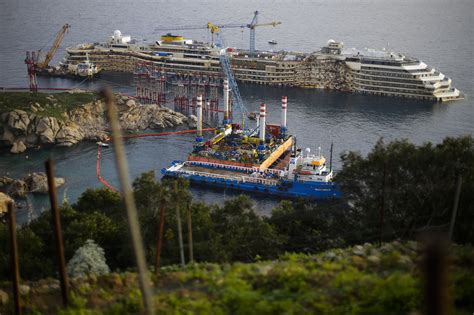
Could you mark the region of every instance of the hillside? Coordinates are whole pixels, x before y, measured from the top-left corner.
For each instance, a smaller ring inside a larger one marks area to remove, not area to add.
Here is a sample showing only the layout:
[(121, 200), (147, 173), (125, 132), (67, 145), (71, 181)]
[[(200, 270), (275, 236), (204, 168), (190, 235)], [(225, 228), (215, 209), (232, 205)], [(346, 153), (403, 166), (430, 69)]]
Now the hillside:
[[(317, 255), (288, 254), (275, 261), (265, 261), (247, 264), (239, 263), (221, 265), (204, 263), (189, 265), (184, 269), (174, 266), (163, 268), (162, 276), (157, 280), (153, 275), (155, 309), (161, 313), (183, 314), (187, 313), (210, 314), (315, 314), (419, 314), (422, 307), (422, 284), (420, 280), (419, 259), (417, 244), (413, 242), (404, 243), (392, 242), (381, 246), (368, 244), (344, 249), (333, 249)], [(104, 276), (72, 280), (73, 303), (68, 309), (59, 311), (60, 314), (113, 314), (138, 313), (140, 309), (140, 293), (136, 285), (136, 273), (114, 273)], [(474, 248), (466, 246), (454, 246), (452, 250), (454, 298), (456, 314), (471, 314), (474, 307), (474, 275), (471, 270), (474, 263)], [(26, 309), (36, 314), (56, 314), (60, 298), (59, 286), (56, 280), (42, 280), (28, 284), (30, 289), (24, 297)], [(1, 289), (9, 293), (8, 283), (3, 283)], [(2, 307), (0, 314), (6, 314), (7, 307)]]

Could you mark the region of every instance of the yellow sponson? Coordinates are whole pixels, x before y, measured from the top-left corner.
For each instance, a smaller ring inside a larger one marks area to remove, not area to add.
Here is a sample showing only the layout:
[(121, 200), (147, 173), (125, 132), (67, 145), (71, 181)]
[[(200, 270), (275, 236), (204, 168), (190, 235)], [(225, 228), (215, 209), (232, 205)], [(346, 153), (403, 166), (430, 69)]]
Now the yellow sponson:
[(211, 143), (214, 145), (221, 141), (225, 136), (225, 133), (223, 132), (221, 132), (211, 139)]
[(311, 165), (319, 166), (323, 165), (326, 161), (324, 157), (319, 158), (321, 159), (313, 160), (311, 163)]
[(290, 138), (277, 148), (266, 160), (261, 163), (260, 168), (261, 171), (263, 171), (270, 167), (277, 159), (293, 145), (293, 137), (290, 137)]
[(184, 37), (182, 36), (176, 35), (172, 35), (168, 34), (170, 35), (165, 35), (161, 36), (161, 40), (165, 42), (182, 41), (184, 41)]

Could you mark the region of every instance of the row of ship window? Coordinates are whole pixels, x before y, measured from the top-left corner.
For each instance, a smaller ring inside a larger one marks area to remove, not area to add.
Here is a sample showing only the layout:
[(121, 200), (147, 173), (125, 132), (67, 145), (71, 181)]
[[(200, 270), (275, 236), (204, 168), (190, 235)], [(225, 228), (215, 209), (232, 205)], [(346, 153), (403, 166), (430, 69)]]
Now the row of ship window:
[(415, 77), (407, 73), (403, 74), (390, 73), (386, 72), (368, 71), (363, 71), (359, 73), (366, 74), (379, 75), (387, 77), (387, 76), (394, 77), (409, 78), (413, 78)]
[(419, 64), (420, 63), (416, 61), (410, 62), (404, 61), (406, 62), (388, 61), (383, 61), (375, 60), (377, 61), (367, 60), (362, 60), (362, 64), (370, 64), (379, 65), (390, 66), (415, 65)]
[(429, 74), (432, 69), (431, 68), (419, 69), (415, 70), (395, 69), (389, 69), (374, 67), (370, 67), (362, 66), (361, 69), (364, 70), (376, 70), (380, 72), (387, 73), (393, 72), (398, 73), (413, 73), (426, 72), (426, 74)]
[(368, 89), (372, 89), (382, 91), (400, 92), (401, 93), (405, 92), (406, 93), (419, 94), (432, 95), (432, 93), (437, 92), (447, 91), (449, 89), (447, 88), (440, 88), (433, 91), (424, 89), (420, 87), (416, 89), (395, 89), (388, 87), (379, 87), (371, 85), (366, 85), (366, 83), (362, 82), (358, 82), (361, 88)]
[[(427, 89), (423, 86), (409, 85), (401, 84), (397, 84), (392, 82), (391, 84), (387, 84), (384, 86), (390, 86), (400, 88), (404, 88), (416, 90), (416, 89), (421, 90), (425, 90)], [(364, 84), (372, 86), (381, 85), (376, 82), (364, 81), (358, 80), (356, 79), (355, 81), (360, 84)]]
[(426, 91), (406, 90), (395, 89), (387, 88), (383, 87), (383, 88), (378, 87), (368, 86), (361, 85), (360, 88), (373, 91), (388, 92), (397, 93), (404, 94), (402, 93), (409, 94), (413, 94), (428, 95), (432, 95), (431, 93)]
[(363, 79), (375, 81), (382, 81), (406, 83), (410, 83), (415, 85), (418, 84), (423, 84), (421, 81), (412, 79), (413, 80), (407, 80), (395, 78), (391, 78), (377, 77), (362, 75), (358, 74), (360, 75), (357, 75), (358, 78)]

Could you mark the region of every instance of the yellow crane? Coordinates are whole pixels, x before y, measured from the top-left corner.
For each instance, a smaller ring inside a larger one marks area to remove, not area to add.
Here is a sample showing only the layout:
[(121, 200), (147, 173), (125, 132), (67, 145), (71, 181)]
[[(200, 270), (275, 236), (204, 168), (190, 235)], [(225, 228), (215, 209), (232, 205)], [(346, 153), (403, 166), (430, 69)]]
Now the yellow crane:
[(62, 26), (62, 27), (58, 32), (55, 37), (54, 41), (51, 47), (42, 61), (37, 63), (36, 66), (39, 69), (43, 69), (47, 68), (50, 62), (54, 56), (62, 41), (65, 35), (68, 31), (70, 27), (69, 23)]
[(219, 32), (223, 28), (239, 28), (243, 29), (248, 27), (250, 31), (250, 39), (249, 48), (250, 52), (255, 52), (255, 28), (263, 26), (270, 26), (275, 27), (283, 23), (279, 21), (274, 21), (267, 23), (258, 23), (258, 19), (259, 11), (255, 11), (252, 21), (248, 24), (216, 24), (208, 22), (206, 26), (198, 25), (186, 26), (168, 27), (160, 28), (156, 28), (155, 31), (164, 31), (183, 30), (206, 29), (206, 28), (210, 30), (212, 37), (212, 41), (214, 44), (214, 34)]

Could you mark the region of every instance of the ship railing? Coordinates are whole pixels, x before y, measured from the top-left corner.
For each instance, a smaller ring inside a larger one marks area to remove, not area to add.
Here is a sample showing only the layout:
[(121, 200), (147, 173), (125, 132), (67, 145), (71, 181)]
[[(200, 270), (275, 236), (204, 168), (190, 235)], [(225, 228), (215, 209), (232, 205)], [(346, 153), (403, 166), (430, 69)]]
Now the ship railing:
[(216, 174), (204, 172), (185, 170), (187, 171), (181, 170), (177, 171), (174, 171), (174, 173), (184, 174), (189, 175), (193, 175), (212, 178), (217, 178), (227, 180), (232, 180), (240, 182), (246, 182), (262, 184), (267, 185), (275, 186), (278, 184), (278, 180), (261, 178), (260, 177), (242, 176), (232, 176), (220, 174)]
[[(227, 170), (241, 171), (249, 173), (260, 172), (260, 169), (257, 167), (247, 167), (232, 165), (216, 163), (209, 162), (193, 161), (188, 161), (184, 163), (186, 164), (184, 165), (191, 165), (208, 167), (212, 168), (229, 169)], [(281, 174), (281, 170), (275, 169), (267, 169), (266, 172), (269, 173), (280, 176), (279, 175)]]

